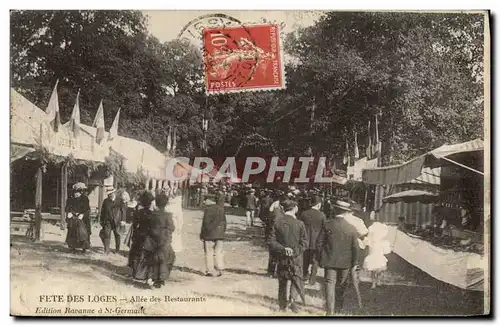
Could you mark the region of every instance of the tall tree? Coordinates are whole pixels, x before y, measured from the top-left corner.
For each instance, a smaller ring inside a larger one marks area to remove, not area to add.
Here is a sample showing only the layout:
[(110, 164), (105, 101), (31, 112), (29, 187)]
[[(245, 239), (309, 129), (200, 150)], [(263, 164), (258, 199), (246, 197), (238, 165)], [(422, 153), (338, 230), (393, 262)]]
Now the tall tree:
[(187, 155), (201, 154), (203, 118), (209, 120), (207, 135), (209, 154), (216, 156), (233, 156), (250, 135), (258, 134), (272, 141), (272, 146), (256, 142), (247, 145), (257, 151), (275, 151), (281, 155), (309, 154), (342, 157), (346, 138), (353, 143), (353, 129), (358, 132), (360, 151), (364, 153), (368, 121), (374, 122), (375, 114), (379, 114), (380, 132), (385, 163), (397, 163), (445, 143), (464, 141), (483, 136), (483, 15), (450, 13), (379, 13), (327, 12), (315, 25), (297, 30), (286, 37), (285, 52), (290, 59), (286, 68), (287, 88), (282, 91), (228, 94), (206, 97), (203, 92), (203, 75), (199, 49), (181, 41), (162, 43), (147, 33), (146, 18), (139, 11), (11, 11), (11, 57), (12, 85), (40, 107), (45, 109), (54, 83), (58, 78), (62, 120), (67, 122), (79, 88), (82, 123), (91, 123), (101, 98), (105, 107), (106, 126), (110, 126), (118, 107), (122, 107), (120, 133), (148, 142), (162, 150), (166, 149), (168, 125), (176, 125), (178, 138), (178, 154)]
[[(483, 125), (482, 103), (483, 15), (476, 14), (366, 13), (332, 12), (326, 14), (317, 24), (289, 36), (286, 44), (288, 52), (296, 58), (289, 74), (291, 96), (296, 104), (312, 98), (317, 98), (316, 122), (316, 136), (323, 141), (315, 142), (317, 152), (331, 150), (341, 153), (346, 131), (354, 128), (362, 133), (366, 131), (367, 121), (374, 118), (375, 114), (382, 112), (380, 130), (385, 145), (394, 144), (392, 150), (400, 155), (392, 156), (396, 160), (401, 161), (447, 142), (465, 141), (482, 135)], [(389, 147), (385, 146), (384, 154), (388, 156)], [(289, 142), (297, 143), (294, 138)]]
[(58, 89), (63, 121), (68, 121), (77, 93), (80, 88), (81, 123), (91, 124), (99, 104), (103, 100), (106, 124), (109, 127), (119, 107), (121, 108), (121, 120), (120, 133), (148, 142), (162, 150), (166, 148), (167, 128), (168, 124), (178, 124), (179, 150), (190, 152), (196, 145), (192, 138), (199, 134), (198, 130), (190, 133), (199, 108), (195, 94), (200, 93), (201, 67), (198, 51), (189, 44), (174, 41), (163, 44), (147, 33), (146, 18), (138, 11), (11, 11), (11, 57), (12, 85), (41, 108), (46, 108), (51, 89), (56, 80), (60, 80)]

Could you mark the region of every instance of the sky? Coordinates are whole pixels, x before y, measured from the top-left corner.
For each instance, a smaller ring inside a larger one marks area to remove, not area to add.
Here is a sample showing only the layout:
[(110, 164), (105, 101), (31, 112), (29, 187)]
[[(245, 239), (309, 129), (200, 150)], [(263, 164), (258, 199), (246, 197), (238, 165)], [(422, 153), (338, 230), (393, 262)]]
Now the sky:
[(178, 34), (186, 24), (200, 16), (212, 13), (221, 13), (235, 18), (245, 23), (259, 22), (261, 18), (265, 18), (269, 21), (274, 21), (285, 24), (284, 33), (288, 33), (293, 31), (300, 27), (306, 27), (312, 25), (321, 14), (319, 11), (311, 12), (313, 11), (180, 11), (172, 10), (168, 11), (160, 10), (154, 10), (152, 11), (142, 11), (149, 17), (148, 28), (151, 34), (163, 42), (169, 41), (177, 38)]

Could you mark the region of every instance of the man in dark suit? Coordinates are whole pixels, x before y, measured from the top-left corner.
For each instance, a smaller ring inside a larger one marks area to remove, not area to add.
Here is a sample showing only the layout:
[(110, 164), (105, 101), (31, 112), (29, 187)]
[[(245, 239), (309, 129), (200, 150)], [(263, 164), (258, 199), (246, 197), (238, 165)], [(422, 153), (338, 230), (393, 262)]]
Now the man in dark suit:
[(116, 249), (117, 254), (120, 250), (120, 231), (123, 227), (125, 223), (122, 214), (122, 209), (121, 202), (116, 199), (116, 190), (114, 188), (107, 190), (107, 198), (103, 202), (100, 214), (100, 223), (102, 227), (100, 234), (100, 236), (104, 246), (104, 250), (107, 255), (110, 251), (111, 232), (114, 233)]
[(255, 189), (250, 189), (249, 192), (246, 197), (246, 218), (247, 226), (253, 226), (254, 224), (254, 220), (255, 210), (257, 209), (257, 205), (258, 201), (256, 196), (255, 195)]
[(221, 195), (215, 205), (208, 206), (205, 210), (202, 223), (200, 238), (203, 242), (205, 255), (206, 276), (221, 276), (223, 269), (223, 242), (225, 235), (227, 225), (224, 206), (225, 198)]
[[(276, 220), (284, 215), (283, 209), (281, 205), (284, 201), (288, 199), (285, 195), (283, 191), (277, 190), (275, 193), (275, 200), (268, 209), (269, 211), (268, 219), (267, 220), (265, 234), (266, 232), (266, 242), (270, 245), (271, 236)], [(271, 249), (269, 246), (269, 255), (268, 266), (267, 270), (269, 276), (273, 277), (277, 277), (277, 255)]]
[(314, 285), (316, 282), (316, 277), (318, 266), (318, 261), (317, 259), (318, 255), (316, 251), (316, 244), (317, 238), (323, 224), (326, 219), (325, 215), (320, 211), (321, 205), (321, 198), (318, 196), (312, 196), (311, 201), (312, 207), (302, 213), (299, 219), (304, 223), (309, 241), (309, 246), (304, 253), (304, 279), (308, 278), (309, 265), (312, 265), (309, 280), (309, 284)]
[(287, 296), (288, 285), (290, 282), (290, 298), (289, 307), (294, 312), (298, 312), (298, 307), (296, 304), (299, 294), (305, 306), (303, 275), (303, 252), (308, 246), (308, 241), (305, 227), (303, 222), (297, 219), (295, 215), (297, 211), (297, 203), (291, 200), (286, 200), (281, 203), (284, 213), (281, 217), (276, 220), (271, 236), (270, 244), (270, 248), (278, 257), (278, 278), (279, 282), (278, 295), (279, 307), (281, 311), (286, 311), (288, 303)]
[(349, 272), (357, 267), (360, 249), (358, 243), (357, 232), (355, 228), (343, 219), (341, 215), (335, 215), (334, 209), (330, 216), (323, 224), (317, 240), (317, 250), (319, 254), (319, 265), (325, 269), (326, 310), (326, 315), (333, 315), (334, 312), (338, 312), (342, 309), (344, 292), (347, 284)]

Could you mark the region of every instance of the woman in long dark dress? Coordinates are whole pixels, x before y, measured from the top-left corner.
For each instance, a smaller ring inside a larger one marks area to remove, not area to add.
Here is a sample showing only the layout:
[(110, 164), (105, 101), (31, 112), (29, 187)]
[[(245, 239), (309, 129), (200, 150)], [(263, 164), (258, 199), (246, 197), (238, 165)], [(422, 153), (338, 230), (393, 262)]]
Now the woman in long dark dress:
[(155, 249), (151, 257), (151, 276), (155, 286), (158, 288), (163, 286), (168, 279), (175, 260), (175, 253), (172, 247), (172, 235), (175, 229), (173, 219), (172, 213), (164, 211), (168, 201), (168, 197), (165, 193), (161, 193), (156, 198), (156, 205), (158, 210), (154, 211), (150, 220), (150, 235), (155, 245)]
[(81, 248), (84, 252), (90, 248), (91, 223), (90, 218), (90, 208), (88, 199), (84, 192), (86, 188), (85, 184), (81, 183), (74, 184), (73, 189), (74, 192), (72, 197), (68, 198), (66, 209), (67, 215), (67, 227), (68, 231), (67, 233), (66, 242), (71, 249), (75, 250)]
[(132, 225), (132, 243), (129, 254), (129, 266), (132, 270), (132, 277), (137, 280), (147, 281), (152, 278), (150, 269), (151, 259), (154, 249), (150, 233), (150, 221), (152, 214), (151, 206), (154, 199), (153, 195), (150, 192), (146, 191), (139, 197), (139, 205), (141, 206), (134, 215), (134, 221)]

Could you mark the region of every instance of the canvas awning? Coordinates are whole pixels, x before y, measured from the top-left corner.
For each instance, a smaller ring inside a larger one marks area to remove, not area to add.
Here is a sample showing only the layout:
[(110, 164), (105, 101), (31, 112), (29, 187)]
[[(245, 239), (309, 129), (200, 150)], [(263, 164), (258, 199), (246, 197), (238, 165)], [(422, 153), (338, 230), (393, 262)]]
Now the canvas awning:
[(413, 159), (403, 164), (393, 166), (369, 169), (364, 169), (362, 173), (363, 177), (363, 182), (370, 184), (390, 185), (407, 183), (414, 179), (418, 178), (421, 174), (423, 167), (437, 167), (451, 163), (453, 163), (472, 170), (479, 173), (483, 173), (453, 160), (461, 156), (475, 152), (481, 152), (485, 149), (482, 139), (477, 139), (469, 142), (451, 145), (444, 145), (434, 150)]
[(436, 202), (439, 198), (439, 194), (435, 194), (430, 192), (417, 190), (409, 190), (400, 192), (384, 197), (382, 201), (385, 203), (395, 203), (399, 202), (412, 203), (416, 202), (427, 203), (432, 203)]
[(35, 148), (27, 145), (13, 144), (11, 142), (10, 151), (10, 161), (11, 163), (17, 160), (22, 158), (31, 152), (35, 151)]

